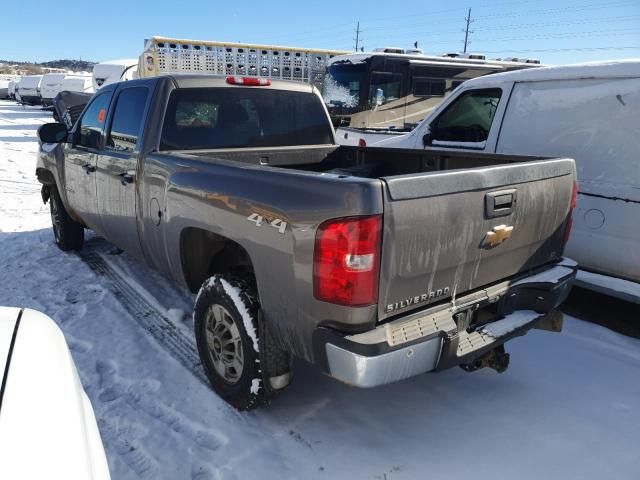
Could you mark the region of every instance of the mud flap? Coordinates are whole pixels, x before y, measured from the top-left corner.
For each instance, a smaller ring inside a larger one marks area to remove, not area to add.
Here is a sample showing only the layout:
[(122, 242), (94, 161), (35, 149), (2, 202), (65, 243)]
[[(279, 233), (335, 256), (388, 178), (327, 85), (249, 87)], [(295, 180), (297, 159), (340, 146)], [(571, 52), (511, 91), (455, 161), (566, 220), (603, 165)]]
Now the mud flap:
[(292, 361), (291, 356), (287, 350), (278, 342), (273, 332), (267, 326), (263, 316), (262, 309), (258, 314), (258, 323), (261, 348), (260, 351), (260, 361), (263, 365), (264, 385), (270, 396), (288, 386), (292, 378)]

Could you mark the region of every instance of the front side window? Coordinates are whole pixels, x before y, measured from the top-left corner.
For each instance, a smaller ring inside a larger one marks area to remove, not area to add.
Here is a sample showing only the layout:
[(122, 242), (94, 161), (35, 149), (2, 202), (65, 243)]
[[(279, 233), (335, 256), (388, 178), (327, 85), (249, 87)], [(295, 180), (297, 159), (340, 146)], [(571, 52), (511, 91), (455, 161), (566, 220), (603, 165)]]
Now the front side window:
[(485, 89), (466, 92), (451, 104), (431, 125), (432, 140), (451, 142), (466, 142), (479, 143), (487, 140), (493, 119), (495, 115), (502, 93), (500, 89)]
[(77, 129), (78, 135), (76, 144), (88, 148), (96, 149), (100, 148), (101, 138), (111, 97), (111, 93), (105, 93), (99, 95), (91, 102), (82, 116), (79, 120)]
[(332, 129), (321, 99), (311, 93), (252, 87), (234, 88), (199, 88), (174, 90), (170, 97), (165, 116), (161, 139), (161, 150), (178, 150), (271, 147), (302, 145), (316, 145), (333, 143)]
[(398, 73), (378, 72), (372, 72), (371, 77), (369, 103), (370, 108), (386, 104), (400, 98), (401, 94), (401, 90), (403, 75)]
[(126, 151), (134, 151), (137, 144), (139, 133), (142, 125), (148, 93), (147, 87), (135, 87), (122, 90), (118, 96), (110, 131), (107, 141), (107, 147), (117, 150)]

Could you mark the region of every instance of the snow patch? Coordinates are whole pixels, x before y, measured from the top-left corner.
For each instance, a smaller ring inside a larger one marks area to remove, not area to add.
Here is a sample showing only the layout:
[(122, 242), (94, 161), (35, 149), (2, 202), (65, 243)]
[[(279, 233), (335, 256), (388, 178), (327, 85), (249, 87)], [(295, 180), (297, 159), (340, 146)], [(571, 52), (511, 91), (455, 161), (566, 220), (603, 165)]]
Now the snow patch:
[(560, 266), (556, 266), (533, 275), (527, 277), (514, 283), (511, 287), (518, 285), (532, 283), (550, 283), (554, 284), (559, 282), (560, 279), (564, 278), (571, 273), (573, 269), (568, 267)]
[(232, 298), (243, 320), (245, 330), (252, 340), (255, 352), (259, 352), (259, 347), (257, 334), (251, 317), (240, 297), (240, 289), (233, 286), (221, 277), (218, 277), (220, 282), (228, 296)]
[(336, 80), (331, 77), (327, 76), (324, 83), (323, 90), (323, 98), (325, 103), (329, 104), (333, 103), (337, 104), (341, 104), (346, 107), (355, 107), (358, 103), (358, 97), (351, 94), (349, 88), (338, 84)]
[(481, 332), (496, 338), (501, 337), (532, 321), (541, 316), (541, 314), (530, 310), (521, 310), (508, 315), (503, 319), (486, 325), (482, 328)]
[(618, 297), (640, 304), (640, 283), (630, 281), (613, 277), (580, 270), (578, 270), (576, 281), (576, 285), (592, 290)]
[(175, 308), (171, 308), (167, 310), (167, 316), (172, 322), (176, 323), (181, 322), (185, 319), (186, 315), (186, 314), (183, 309)]

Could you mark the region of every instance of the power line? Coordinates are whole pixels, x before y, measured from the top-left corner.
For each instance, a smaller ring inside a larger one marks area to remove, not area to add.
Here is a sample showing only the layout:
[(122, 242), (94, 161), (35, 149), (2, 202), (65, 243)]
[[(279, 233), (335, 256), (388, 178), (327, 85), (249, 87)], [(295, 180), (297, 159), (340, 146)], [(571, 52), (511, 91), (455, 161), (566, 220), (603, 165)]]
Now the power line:
[[(574, 5), (567, 7), (558, 7), (550, 9), (529, 10), (511, 14), (506, 13), (483, 15), (476, 18), (496, 18), (494, 17), (507, 18), (527, 16), (534, 14), (566, 13), (567, 12), (574, 13), (578, 7)], [(613, 8), (623, 6), (625, 6), (630, 3), (633, 4), (637, 4), (637, 0), (624, 0), (620, 1), (617, 1), (605, 3), (598, 3), (579, 6), (580, 11), (607, 8)]]
[(480, 27), (476, 29), (479, 31), (518, 29), (525, 29), (543, 27), (549, 27), (573, 25), (586, 25), (593, 24), (618, 22), (633, 21), (640, 19), (640, 15), (634, 15), (630, 16), (621, 16), (601, 18), (591, 20), (587, 19), (582, 19), (573, 21), (557, 22), (529, 23), (501, 25), (494, 25), (487, 27)]
[(469, 33), (474, 33), (469, 31), (470, 24), (474, 21), (471, 17), (471, 8), (469, 8), (467, 17), (465, 19), (466, 23), (466, 27), (464, 31), (465, 35), (464, 42), (464, 48), (463, 52), (466, 53), (467, 51), (467, 47), (469, 42), (468, 39)]
[(512, 53), (532, 53), (555, 52), (578, 51), (595, 51), (618, 50), (640, 50), (640, 45), (638, 46), (630, 46), (608, 47), (590, 47), (568, 48), (546, 49), (536, 49), (514, 50), (506, 50), (486, 51), (483, 53), (494, 54), (498, 54), (507, 52)]
[[(567, 38), (586, 37), (593, 38), (591, 37), (610, 36), (623, 36), (640, 34), (640, 30), (636, 29), (622, 29), (620, 30), (608, 30), (598, 31), (576, 32), (568, 32), (552, 34), (536, 34), (528, 36), (528, 40), (553, 40), (555, 39), (559, 40)], [(488, 42), (505, 41), (520, 40), (523, 36), (512, 36), (514, 37), (482, 38), (476, 41)]]
[[(501, 18), (526, 16), (532, 14), (557, 13), (569, 13), (574, 14), (578, 11), (605, 8), (612, 8), (624, 6), (630, 4), (637, 4), (637, 0), (618, 0), (610, 2), (603, 2), (584, 4), (576, 4), (569, 7), (556, 7), (551, 9), (523, 10), (516, 13), (504, 13), (476, 16), (475, 19), (500, 17)], [(368, 31), (375, 30), (383, 30), (388, 31), (391, 27), (388, 25), (375, 26), (376, 23), (387, 22), (390, 20), (397, 20), (407, 18), (411, 18), (415, 19), (427, 16), (432, 20), (425, 22), (399, 25), (395, 28), (406, 30), (407, 27), (417, 26), (426, 26), (436, 24), (440, 25), (457, 23), (459, 21), (453, 19), (449, 21), (445, 20), (433, 19), (434, 16), (443, 15), (450, 17), (451, 13), (460, 9), (446, 9), (448, 10), (431, 11), (427, 14), (417, 14), (389, 17), (380, 17), (372, 19), (367, 19), (373, 26), (368, 26)], [(314, 36), (324, 35), (330, 32), (336, 32), (338, 33), (347, 32), (341, 27), (349, 24), (337, 24), (330, 28), (324, 28), (292, 33), (288, 38), (308, 38), (310, 32)], [(500, 3), (512, 5), (517, 2), (511, 1), (505, 1)], [(522, 3), (531, 4), (531, 0), (525, 0), (516, 3)], [(493, 4), (485, 8), (493, 8), (500, 4)]]

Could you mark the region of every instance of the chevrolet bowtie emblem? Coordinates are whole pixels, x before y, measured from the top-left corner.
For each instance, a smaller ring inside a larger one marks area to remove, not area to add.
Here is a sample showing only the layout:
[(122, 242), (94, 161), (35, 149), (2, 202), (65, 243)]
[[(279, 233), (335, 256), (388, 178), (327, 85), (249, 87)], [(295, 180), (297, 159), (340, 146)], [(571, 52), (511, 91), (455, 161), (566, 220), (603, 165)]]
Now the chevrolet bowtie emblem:
[(493, 227), (492, 231), (487, 232), (485, 237), (484, 244), (487, 247), (494, 247), (502, 243), (511, 237), (514, 227), (505, 225), (498, 225), (500, 226)]

